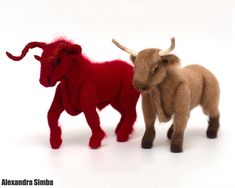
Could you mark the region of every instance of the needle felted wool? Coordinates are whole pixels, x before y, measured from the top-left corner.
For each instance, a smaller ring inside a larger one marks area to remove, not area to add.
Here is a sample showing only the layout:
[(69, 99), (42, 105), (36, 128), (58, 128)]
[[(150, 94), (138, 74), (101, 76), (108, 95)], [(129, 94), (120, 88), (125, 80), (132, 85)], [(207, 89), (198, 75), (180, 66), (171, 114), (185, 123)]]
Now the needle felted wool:
[(61, 133), (62, 134), (61, 128), (58, 123), (58, 120), (62, 112), (64, 111), (73, 116), (77, 115), (83, 112), (86, 118), (87, 122), (91, 129), (92, 135), (89, 142), (89, 146), (92, 148), (96, 148), (100, 147), (102, 140), (106, 135), (100, 126), (100, 121), (96, 109), (101, 110), (109, 104), (121, 114), (121, 119), (117, 126), (115, 131), (117, 135), (117, 141), (123, 142), (128, 140), (129, 136), (133, 129), (133, 125), (136, 119), (136, 105), (139, 95), (139, 91), (135, 90), (132, 84), (133, 72), (133, 67), (125, 62), (124, 61), (116, 60), (99, 63), (93, 62), (82, 54), (82, 48), (78, 45), (72, 42), (62, 38), (48, 44), (43, 42), (29, 42), (24, 48), (20, 56), (14, 56), (8, 52), (6, 53), (8, 57), (15, 61), (18, 61), (24, 58), (30, 48), (40, 47), (43, 51), (41, 56), (34, 56), (41, 64), (40, 83), (46, 87), (53, 87), (58, 83), (55, 94), (54, 99), (48, 112), (48, 122), (50, 130), (50, 143), (52, 148), (55, 149), (60, 148), (62, 141)]
[(155, 135), (155, 131), (154, 124), (157, 117), (160, 122), (166, 122), (173, 119), (173, 124), (168, 131), (167, 136), (171, 141), (171, 151), (176, 153), (183, 152), (183, 143), (184, 133), (191, 110), (197, 106), (201, 106), (204, 112), (209, 118), (208, 126), (206, 133), (208, 138), (216, 138), (219, 127), (219, 102), (220, 92), (218, 80), (216, 78), (209, 70), (199, 65), (190, 65), (183, 68), (180, 67), (180, 59), (175, 55), (170, 53), (175, 47), (175, 39), (171, 38), (171, 46), (165, 50), (161, 50), (157, 48), (147, 48), (137, 53), (130, 49), (113, 40), (114, 44), (131, 55), (131, 59), (135, 67), (134, 76), (134, 86), (141, 92), (142, 98), (142, 106), (146, 129), (142, 141), (142, 147), (147, 149), (152, 148)]

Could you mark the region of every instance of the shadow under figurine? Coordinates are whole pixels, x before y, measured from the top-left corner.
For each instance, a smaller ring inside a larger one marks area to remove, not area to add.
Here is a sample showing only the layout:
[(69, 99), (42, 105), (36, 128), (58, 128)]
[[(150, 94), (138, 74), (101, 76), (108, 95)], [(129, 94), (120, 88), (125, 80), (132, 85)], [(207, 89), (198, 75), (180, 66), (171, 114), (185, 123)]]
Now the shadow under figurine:
[(35, 56), (36, 60), (40, 61), (41, 65), (40, 82), (44, 87), (54, 87), (58, 81), (59, 82), (55, 94), (54, 99), (48, 112), (48, 122), (50, 129), (50, 143), (52, 148), (55, 149), (59, 148), (62, 143), (61, 133), (62, 134), (61, 128), (58, 123), (58, 120), (61, 114), (65, 109), (68, 114), (74, 116), (83, 112), (86, 118), (87, 122), (91, 129), (92, 135), (89, 142), (89, 146), (92, 148), (96, 148), (100, 147), (102, 140), (106, 135), (100, 126), (100, 121), (96, 109), (102, 110), (106, 106), (109, 104), (121, 114), (121, 118), (116, 128), (115, 132), (117, 135), (117, 141), (124, 142), (128, 140), (130, 134), (133, 130), (133, 125), (136, 119), (136, 104), (140, 93), (134, 88), (132, 83), (133, 75), (133, 67), (125, 62), (123, 61), (117, 60), (101, 63), (94, 63), (84, 56), (81, 52), (82, 50), (80, 46), (72, 42), (65, 39), (57, 39), (57, 40), (49, 44), (42, 42), (29, 42), (24, 48), (20, 56), (14, 56), (8, 52), (6, 52), (7, 56), (13, 60), (18, 61), (24, 58), (30, 48), (40, 47), (43, 51), (41, 56)]
[(113, 39), (114, 44), (131, 55), (131, 59), (135, 67), (134, 76), (134, 86), (141, 92), (142, 98), (142, 106), (146, 129), (142, 141), (142, 148), (152, 148), (153, 142), (155, 135), (154, 123), (157, 115), (160, 122), (168, 122), (173, 116), (173, 124), (168, 131), (167, 136), (171, 141), (171, 152), (183, 152), (183, 140), (184, 132), (189, 116), (190, 111), (195, 107), (199, 105), (202, 107), (203, 111), (209, 118), (209, 125), (207, 129), (207, 138), (216, 138), (219, 125), (219, 112), (218, 108), (220, 91), (218, 82), (214, 75), (205, 68), (199, 65), (190, 65), (180, 69), (180, 60), (177, 56), (169, 53), (175, 48), (175, 39), (172, 37), (170, 49), (162, 50), (154, 48), (145, 49), (137, 53), (123, 46)]

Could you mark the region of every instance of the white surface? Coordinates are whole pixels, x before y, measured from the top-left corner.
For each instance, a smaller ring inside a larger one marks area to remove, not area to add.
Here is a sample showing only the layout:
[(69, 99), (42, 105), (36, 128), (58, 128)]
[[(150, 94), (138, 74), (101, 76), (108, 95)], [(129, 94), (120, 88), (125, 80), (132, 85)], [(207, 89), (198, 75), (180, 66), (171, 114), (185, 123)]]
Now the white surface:
[[(119, 187), (178, 188), (206, 187), (211, 188), (234, 188), (235, 154), (234, 98), (235, 94), (234, 85), (234, 53), (235, 15), (234, 3), (228, 0), (221, 1), (187, 0), (146, 1), (138, 0), (118, 0), (54, 1), (9, 0), (0, 2), (0, 21), (1, 25), (0, 46), (0, 83), (1, 87), (0, 100), (0, 146), (1, 150), (0, 159), (0, 178), (17, 179), (53, 179), (55, 188), (65, 187), (74, 188), (82, 187), (113, 188)], [(117, 143), (113, 132), (120, 116), (110, 106), (100, 113), (102, 126), (108, 135), (100, 149), (96, 150), (89, 149), (88, 144), (90, 132), (83, 115), (72, 117), (64, 113), (60, 119), (63, 129), (63, 146), (58, 150), (51, 150), (48, 141), (49, 131), (47, 124), (46, 115), (54, 94), (54, 88), (44, 89), (38, 82), (40, 65), (33, 59), (33, 54), (40, 54), (41, 50), (35, 49), (30, 51), (25, 59), (18, 63), (14, 63), (5, 56), (6, 50), (18, 55), (26, 43), (34, 40), (48, 42), (61, 35), (69, 38), (82, 45), (84, 53), (92, 59), (101, 61), (118, 58), (129, 61), (128, 56), (115, 47), (111, 42), (111, 38), (115, 38), (125, 45), (138, 51), (146, 47), (155, 47), (164, 48), (168, 46), (173, 35), (176, 39), (176, 48), (174, 52), (182, 59), (182, 65), (197, 63), (203, 65), (209, 69), (218, 77), (221, 87), (221, 127), (218, 139), (212, 140), (207, 139), (205, 135), (207, 119), (202, 113), (200, 109), (195, 109), (191, 115), (185, 135), (183, 154), (174, 154), (169, 151), (170, 143), (165, 136), (170, 123), (162, 124), (156, 123), (157, 133), (153, 150), (144, 150), (140, 148), (140, 144), (144, 129), (140, 101), (138, 105), (138, 118), (135, 126), (136, 130), (128, 143)]]

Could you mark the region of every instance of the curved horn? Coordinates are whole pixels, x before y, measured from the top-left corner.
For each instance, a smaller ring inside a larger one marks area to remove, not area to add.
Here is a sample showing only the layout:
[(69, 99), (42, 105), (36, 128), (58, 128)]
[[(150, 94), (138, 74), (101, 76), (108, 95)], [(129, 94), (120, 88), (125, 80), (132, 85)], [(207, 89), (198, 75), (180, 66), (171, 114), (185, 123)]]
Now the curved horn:
[(6, 55), (11, 59), (15, 61), (18, 61), (24, 58), (30, 48), (31, 49), (37, 47), (44, 49), (46, 45), (46, 43), (40, 42), (31, 42), (27, 44), (22, 51), (22, 52), (20, 56), (15, 56), (8, 52), (6, 52)]
[(137, 53), (126, 47), (117, 42), (115, 39), (112, 39), (112, 41), (117, 47), (126, 52), (130, 54), (131, 55), (135, 56), (136, 57), (138, 53)]
[(175, 39), (173, 36), (171, 39), (171, 45), (168, 49), (159, 51), (159, 56), (163, 56), (169, 54), (172, 50), (173, 52), (173, 50), (175, 47)]

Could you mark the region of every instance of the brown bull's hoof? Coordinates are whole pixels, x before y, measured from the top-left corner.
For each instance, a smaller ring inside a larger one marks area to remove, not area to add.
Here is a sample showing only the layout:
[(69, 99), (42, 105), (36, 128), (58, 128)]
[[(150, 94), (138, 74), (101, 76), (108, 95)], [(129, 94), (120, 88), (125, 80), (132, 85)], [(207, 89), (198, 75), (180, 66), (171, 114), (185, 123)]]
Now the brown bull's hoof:
[(143, 149), (150, 149), (154, 146), (153, 145), (152, 141), (142, 141), (141, 146)]
[(211, 139), (213, 139), (217, 137), (217, 130), (207, 130), (206, 134), (207, 132), (207, 137)]
[(175, 153), (179, 153), (183, 152), (182, 146), (178, 145), (171, 145), (171, 152)]

